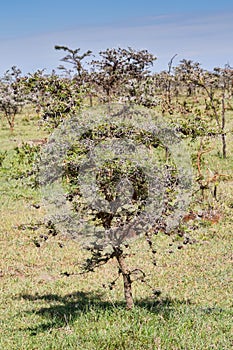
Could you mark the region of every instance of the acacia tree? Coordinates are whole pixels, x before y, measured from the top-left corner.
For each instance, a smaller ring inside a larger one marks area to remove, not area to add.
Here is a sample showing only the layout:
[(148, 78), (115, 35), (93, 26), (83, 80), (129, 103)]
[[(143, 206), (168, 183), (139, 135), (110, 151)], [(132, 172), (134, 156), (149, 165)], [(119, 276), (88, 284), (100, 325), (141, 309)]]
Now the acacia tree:
[(87, 73), (87, 70), (84, 68), (83, 61), (86, 57), (89, 57), (92, 53), (91, 49), (87, 51), (82, 54), (79, 54), (80, 50), (80, 48), (76, 49), (71, 49), (66, 46), (63, 46), (55, 45), (55, 50), (61, 50), (68, 53), (60, 60), (72, 66), (72, 70), (68, 70), (64, 65), (60, 65), (58, 68), (64, 71), (68, 76), (72, 73), (76, 76), (81, 84), (83, 84)]
[(88, 63), (84, 60), (92, 55), (92, 51), (88, 50), (82, 54), (80, 54), (80, 48), (76, 49), (71, 49), (66, 46), (62, 46), (56, 45), (55, 48), (57, 50), (61, 50), (69, 53), (60, 60), (73, 67), (71, 69), (67, 69), (64, 65), (60, 65), (58, 68), (64, 72), (65, 72), (66, 76), (73, 80), (75, 80), (80, 91), (80, 88), (84, 94), (89, 96), (90, 102), (90, 106), (94, 105), (93, 104), (93, 95), (95, 95), (95, 91), (94, 82), (91, 73), (85, 67)]
[(94, 69), (93, 75), (93, 82), (100, 87), (108, 102), (111, 100), (111, 96), (121, 97), (124, 96), (128, 96), (132, 97), (137, 96), (137, 83), (142, 81), (149, 73), (149, 69), (157, 58), (146, 50), (141, 50), (137, 51), (129, 47), (128, 49), (118, 48), (107, 49), (99, 52), (100, 59), (91, 61), (91, 63)]
[[(222, 148), (223, 159), (224, 157), (225, 159), (227, 154), (226, 149), (226, 134), (225, 130), (226, 120), (226, 110), (228, 109), (232, 109), (230, 102), (232, 100), (232, 96), (233, 88), (232, 90), (233, 82), (233, 68), (226, 64), (225, 68), (219, 68), (219, 67), (214, 69), (214, 73), (217, 77), (217, 89), (220, 90), (220, 95), (218, 99), (214, 101), (214, 99), (212, 95), (210, 99), (212, 108), (217, 118), (217, 115), (219, 112), (220, 116), (220, 126), (218, 122), (218, 125), (221, 130)], [(215, 107), (214, 103), (215, 101), (217, 105)]]
[(196, 91), (198, 81), (199, 81), (202, 76), (204, 72), (199, 62), (194, 62), (191, 60), (182, 59), (184, 60), (181, 60), (179, 65), (174, 68), (176, 78), (178, 83), (181, 90), (180, 92), (182, 92), (182, 90), (186, 91), (186, 96), (189, 97), (194, 95)]
[(205, 111), (208, 116), (216, 121), (218, 133), (221, 137), (222, 143), (222, 155), (225, 159), (227, 155), (226, 148), (226, 133), (225, 129), (226, 125), (226, 119), (227, 99), (229, 102), (229, 94), (226, 92), (229, 91), (229, 82), (232, 78), (232, 70), (228, 67), (227, 69), (215, 68), (213, 72), (205, 71), (203, 75), (195, 82), (197, 86), (201, 88), (206, 94), (207, 98), (205, 99), (206, 109)]
[(14, 131), (15, 123), (15, 119), (16, 115), (20, 112), (23, 106), (25, 106), (28, 101), (28, 97), (24, 90), (23, 86), (21, 83), (22, 79), (21, 74), (21, 70), (14, 66), (9, 70), (8, 69), (0, 80), (0, 112), (2, 112), (8, 123), (12, 133)]
[[(142, 268), (131, 269), (127, 264), (127, 259), (130, 255), (131, 238), (145, 237), (151, 252), (152, 263), (155, 264), (154, 255), (156, 251), (153, 245), (153, 236), (161, 231), (168, 235), (173, 231), (181, 218), (185, 198), (180, 196), (179, 187), (183, 191), (189, 191), (191, 182), (189, 169), (184, 161), (185, 155), (181, 150), (178, 140), (166, 126), (154, 125), (155, 117), (150, 111), (126, 106), (111, 109), (107, 108), (88, 110), (71, 119), (52, 135), (42, 154), (40, 168), (40, 182), (44, 190), (45, 205), (49, 210), (48, 220), (53, 230), (66, 234), (83, 243), (84, 247), (90, 252), (90, 256), (83, 265), (84, 272), (92, 271), (114, 259), (118, 262), (119, 274), (123, 278), (124, 292), (126, 303), (128, 309), (133, 308), (132, 284), (135, 279), (145, 282), (145, 274)], [(163, 148), (170, 146), (175, 148), (176, 156), (183, 162), (178, 167), (172, 158), (165, 161)], [(186, 166), (187, 171), (181, 174)], [(59, 176), (62, 180), (59, 184), (58, 180)], [(111, 287), (116, 283), (112, 281)]]
[[(223, 69), (219, 68), (215, 68), (212, 72), (205, 70), (203, 70), (198, 62), (194, 62), (190, 60), (182, 60), (180, 64), (175, 69), (175, 73), (176, 79), (180, 85), (181, 91), (186, 90), (187, 97), (194, 96), (196, 95), (196, 98), (192, 98), (190, 102), (183, 101), (179, 108), (183, 114), (191, 114), (197, 121), (196, 126), (197, 130), (201, 126), (204, 133), (209, 134), (208, 125), (215, 121), (215, 132), (212, 124), (211, 126), (212, 130), (210, 134), (220, 135), (222, 142), (222, 152), (223, 158), (226, 158), (226, 134), (225, 130), (226, 122), (226, 113), (227, 108), (231, 108), (230, 103), (232, 88), (232, 68), (228, 66)], [(204, 97), (205, 110), (203, 111), (199, 108), (202, 101)], [(206, 124), (206, 117), (210, 120)], [(190, 124), (189, 120), (186, 124)], [(205, 121), (205, 125), (201, 121)], [(200, 100), (198, 95), (201, 95)], [(199, 106), (196, 105), (198, 101)]]
[(35, 106), (36, 110), (40, 115), (42, 120), (50, 127), (54, 128), (58, 126), (64, 119), (78, 111), (81, 105), (83, 97), (82, 90), (76, 79), (65, 77), (60, 77), (54, 71), (50, 74), (45, 74), (43, 70), (38, 70), (38, 71), (25, 77), (23, 81), (25, 92), (31, 96), (30, 102)]

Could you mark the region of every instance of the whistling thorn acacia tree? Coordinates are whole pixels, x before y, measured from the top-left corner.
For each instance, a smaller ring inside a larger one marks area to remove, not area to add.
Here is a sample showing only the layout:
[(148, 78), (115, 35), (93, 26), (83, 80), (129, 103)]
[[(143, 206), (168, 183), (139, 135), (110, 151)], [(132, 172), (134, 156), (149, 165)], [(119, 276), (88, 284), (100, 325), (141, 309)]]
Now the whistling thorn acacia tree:
[(207, 97), (205, 101), (206, 105), (206, 114), (211, 118), (215, 120), (217, 125), (218, 133), (221, 137), (222, 143), (222, 154), (223, 158), (226, 158), (226, 129), (225, 131), (226, 123), (226, 117), (227, 101), (229, 97), (227, 93), (229, 85), (229, 81), (232, 77), (232, 69), (228, 68), (228, 69), (215, 68), (213, 72), (206, 71), (196, 84), (205, 92)]
[(82, 90), (82, 92), (85, 96), (89, 96), (90, 102), (91, 107), (93, 103), (93, 94), (95, 97), (96, 93), (95, 84), (93, 80), (92, 74), (84, 67), (89, 64), (83, 60), (91, 56), (92, 52), (90, 49), (82, 54), (79, 54), (80, 48), (74, 50), (69, 48), (65, 46), (60, 46), (56, 45), (55, 48), (57, 50), (62, 50), (69, 53), (60, 60), (72, 66), (72, 70), (68, 70), (64, 65), (60, 65), (58, 68), (64, 72), (65, 72), (66, 76), (76, 81), (77, 85), (77, 89)]
[(8, 123), (11, 131), (14, 132), (15, 120), (16, 114), (20, 112), (23, 106), (25, 106), (28, 101), (27, 99), (28, 97), (25, 93), (24, 89), (21, 83), (21, 70), (14, 66), (9, 70), (8, 70), (0, 80), (0, 112), (2, 112)]
[[(137, 83), (142, 81), (149, 73), (149, 67), (151, 67), (156, 58), (156, 57), (146, 50), (137, 51), (129, 47), (128, 49), (118, 48), (108, 49), (99, 53), (100, 59), (98, 60), (93, 60), (91, 63), (94, 69), (93, 80), (97, 86), (101, 87), (102, 90), (105, 95), (108, 102), (110, 102), (112, 95), (120, 97), (130, 94), (131, 97), (137, 95)], [(127, 91), (127, 87), (129, 87), (129, 91)]]
[(38, 71), (28, 75), (24, 80), (24, 87), (27, 92), (31, 94), (31, 102), (35, 105), (36, 109), (41, 115), (42, 120), (46, 122), (51, 127), (57, 127), (62, 122), (64, 118), (77, 112), (81, 105), (83, 96), (82, 91), (82, 87), (77, 83), (76, 79), (64, 77), (61, 77), (54, 73), (47, 75), (42, 71)]
[(68, 76), (73, 72), (76, 77), (78, 78), (80, 83), (83, 83), (83, 81), (85, 77), (87, 72), (84, 67), (82, 62), (85, 58), (91, 56), (92, 52), (93, 51), (89, 50), (80, 55), (79, 52), (80, 52), (80, 48), (74, 50), (69, 48), (65, 46), (61, 46), (57, 45), (55, 47), (56, 50), (61, 50), (67, 52), (68, 54), (60, 60), (62, 61), (69, 64), (73, 66), (73, 71), (67, 70), (66, 66), (60, 65), (58, 68), (64, 71), (68, 74)]
[[(107, 105), (109, 106), (87, 110), (68, 120), (53, 133), (41, 156), (40, 173), (40, 180), (45, 206), (48, 211), (48, 221), (54, 225), (55, 229), (76, 239), (90, 252), (90, 256), (83, 265), (84, 271), (92, 271), (113, 259), (117, 261), (119, 268), (119, 275), (123, 277), (124, 292), (127, 308), (133, 308), (132, 285), (134, 280), (145, 281), (145, 274), (142, 268), (130, 269), (126, 259), (130, 257), (131, 240), (140, 236), (145, 238), (151, 251), (152, 261), (156, 251), (153, 247), (153, 236), (160, 231), (169, 234), (176, 229), (187, 205), (191, 183), (190, 163), (178, 137), (170, 128), (159, 123), (158, 118), (148, 109)], [(172, 155), (166, 160), (164, 150), (168, 147)]]
[[(229, 102), (232, 96), (232, 67), (227, 66), (223, 69), (219, 68), (215, 68), (213, 72), (206, 71), (201, 68), (199, 63), (188, 60), (182, 60), (179, 66), (175, 67), (175, 75), (177, 82), (181, 84), (180, 89), (187, 89), (187, 97), (196, 95), (200, 97), (199, 106), (204, 96), (205, 109), (203, 113), (200, 108), (196, 106), (197, 99), (193, 99), (192, 103), (188, 104), (186, 100), (183, 103), (183, 112), (191, 113), (193, 114), (193, 118), (197, 120), (196, 127), (204, 120), (206, 125), (202, 124), (202, 128), (208, 136), (208, 126), (214, 120), (216, 124), (216, 131), (210, 132), (212, 134), (220, 135), (222, 142), (222, 152), (223, 158), (226, 158), (226, 133), (225, 129), (226, 119), (226, 114), (227, 106), (231, 108)], [(209, 121), (205, 119), (206, 117), (210, 120)]]

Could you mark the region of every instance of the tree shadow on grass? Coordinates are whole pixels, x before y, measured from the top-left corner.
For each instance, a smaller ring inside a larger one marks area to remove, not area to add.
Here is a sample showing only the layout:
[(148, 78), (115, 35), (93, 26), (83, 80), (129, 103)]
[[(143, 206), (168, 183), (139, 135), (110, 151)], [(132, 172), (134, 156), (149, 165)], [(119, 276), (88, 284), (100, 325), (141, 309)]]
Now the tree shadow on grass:
[[(30, 330), (31, 335), (35, 335), (39, 332), (45, 332), (54, 329), (64, 327), (75, 322), (80, 317), (85, 314), (85, 316), (94, 312), (100, 317), (110, 313), (114, 314), (118, 312), (130, 312), (125, 310), (125, 304), (122, 300), (114, 303), (104, 300), (104, 295), (100, 293), (84, 292), (75, 292), (77, 293), (68, 294), (64, 296), (61, 296), (57, 294), (47, 294), (43, 295), (35, 294), (36, 295), (23, 294), (18, 297), (34, 302), (44, 302), (48, 303), (48, 306), (32, 309), (27, 313), (43, 316), (46, 321), (33, 328), (31, 327), (25, 328), (22, 330)], [(177, 307), (181, 305), (186, 305), (189, 303), (186, 299), (181, 301), (176, 299), (165, 298), (151, 299), (148, 298), (135, 301), (135, 309), (131, 311), (133, 313), (139, 309), (143, 310), (150, 313), (159, 314), (165, 319), (169, 318), (170, 314), (174, 312)]]

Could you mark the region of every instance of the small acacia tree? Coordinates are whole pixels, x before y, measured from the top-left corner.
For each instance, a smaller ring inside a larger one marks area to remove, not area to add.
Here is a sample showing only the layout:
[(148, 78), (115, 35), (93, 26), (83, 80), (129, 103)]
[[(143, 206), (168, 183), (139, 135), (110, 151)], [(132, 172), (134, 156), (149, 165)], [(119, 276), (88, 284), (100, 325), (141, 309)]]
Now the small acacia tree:
[[(48, 210), (48, 220), (54, 229), (77, 239), (92, 254), (83, 265), (84, 271), (92, 271), (113, 259), (117, 261), (119, 268), (119, 274), (123, 279), (125, 300), (128, 309), (133, 308), (132, 285), (134, 278), (145, 282), (145, 274), (142, 268), (130, 269), (125, 258), (130, 255), (130, 243), (133, 238), (143, 237), (147, 240), (153, 256), (156, 252), (153, 247), (152, 238), (160, 231), (169, 234), (174, 231), (182, 216), (182, 211), (187, 203), (187, 195), (190, 189), (191, 181), (190, 166), (189, 162), (185, 163), (186, 154), (182, 150), (179, 139), (169, 128), (158, 123), (155, 115), (151, 116), (151, 111), (139, 108), (116, 106), (111, 109), (107, 108), (88, 110), (71, 119), (55, 131), (43, 151), (40, 166), (40, 181), (43, 191), (45, 204)], [(173, 157), (166, 159), (164, 149), (170, 146)]]
[(23, 106), (25, 106), (28, 101), (28, 97), (25, 93), (23, 86), (21, 83), (22, 78), (21, 77), (21, 70), (14, 66), (9, 70), (8, 69), (0, 80), (0, 111), (6, 119), (12, 133), (14, 131), (15, 123), (15, 119), (16, 115), (20, 112)]
[(61, 77), (53, 72), (50, 74), (45, 74), (43, 70), (38, 70), (37, 72), (28, 75), (23, 81), (24, 89), (27, 94), (31, 96), (30, 101), (35, 106), (36, 110), (40, 115), (43, 121), (52, 128), (56, 128), (64, 119), (78, 111), (81, 105), (83, 97), (82, 88), (75, 78)]
[[(232, 97), (232, 69), (229, 65), (224, 68), (214, 68), (213, 72), (203, 70), (198, 62), (194, 62), (190, 60), (182, 60), (179, 66), (175, 68), (175, 73), (177, 81), (181, 83), (181, 88), (186, 90), (188, 96), (194, 96), (198, 92), (201, 97), (204, 98), (205, 107), (204, 111), (196, 107), (196, 101), (194, 98), (191, 106), (187, 106), (186, 100), (184, 102), (185, 106), (184, 106), (187, 111), (192, 113), (197, 116), (199, 121), (201, 121), (201, 117), (207, 117), (210, 125), (212, 121), (215, 121), (215, 134), (221, 136), (222, 144), (222, 154), (223, 158), (226, 158), (226, 110), (231, 108), (230, 103), (229, 103)], [(203, 128), (208, 130), (208, 127)]]
[(89, 57), (92, 53), (91, 49), (87, 51), (82, 54), (80, 54), (80, 48), (76, 49), (71, 49), (66, 46), (63, 46), (55, 45), (55, 50), (61, 50), (67, 53), (68, 54), (61, 59), (64, 63), (67, 63), (72, 66), (72, 70), (68, 70), (64, 65), (60, 65), (58, 68), (66, 73), (68, 76), (73, 75), (78, 79), (81, 84), (83, 84), (85, 80), (85, 78), (87, 74), (87, 70), (84, 68), (83, 61), (86, 57)]
[(102, 92), (109, 103), (111, 100), (111, 96), (120, 97), (128, 96), (131, 97), (137, 96), (137, 86), (149, 73), (149, 69), (157, 58), (146, 50), (135, 50), (130, 47), (128, 48), (114, 48), (99, 52), (100, 59), (91, 61), (91, 63), (94, 69), (94, 73), (92, 75), (94, 83), (101, 88)]
[(93, 85), (94, 83), (91, 75), (87, 68), (88, 64), (86, 59), (92, 55), (92, 51), (88, 50), (81, 54), (80, 52), (81, 48), (75, 49), (71, 49), (66, 46), (62, 46), (56, 45), (54, 49), (63, 51), (68, 54), (62, 58), (61, 61), (68, 65), (72, 69), (68, 69), (65, 65), (61, 65), (57, 68), (66, 74), (64, 75), (76, 82), (77, 89), (82, 90), (82, 92), (85, 96), (89, 96), (90, 102), (91, 107), (93, 103), (93, 95), (95, 95), (95, 89)]

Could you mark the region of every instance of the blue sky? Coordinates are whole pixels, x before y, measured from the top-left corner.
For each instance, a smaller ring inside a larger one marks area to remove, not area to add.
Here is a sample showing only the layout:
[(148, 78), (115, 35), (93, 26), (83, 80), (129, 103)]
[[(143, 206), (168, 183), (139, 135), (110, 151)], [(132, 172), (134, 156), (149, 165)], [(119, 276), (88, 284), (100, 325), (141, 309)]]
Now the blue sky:
[(82, 51), (90, 49), (96, 54), (101, 50), (112, 47), (125, 47), (130, 46), (136, 49), (147, 49), (158, 58), (154, 65), (154, 70), (159, 71), (167, 68), (167, 63), (173, 55), (177, 54), (175, 65), (184, 58), (200, 62), (204, 68), (211, 69), (215, 66), (222, 66), (227, 63), (233, 64), (233, 0), (198, 0), (194, 1), (120, 0), (113, 2), (109, 0), (62, 0), (40, 0), (34, 1), (20, 0), (8, 0), (1, 3), (0, 20), (0, 75), (13, 65), (17, 65), (25, 73), (34, 71), (38, 69), (46, 68), (48, 72), (59, 65), (62, 53), (54, 50), (54, 45), (66, 45), (72, 48), (80, 47)]

